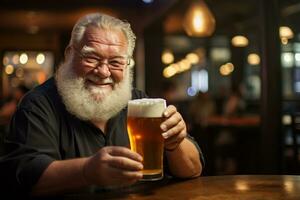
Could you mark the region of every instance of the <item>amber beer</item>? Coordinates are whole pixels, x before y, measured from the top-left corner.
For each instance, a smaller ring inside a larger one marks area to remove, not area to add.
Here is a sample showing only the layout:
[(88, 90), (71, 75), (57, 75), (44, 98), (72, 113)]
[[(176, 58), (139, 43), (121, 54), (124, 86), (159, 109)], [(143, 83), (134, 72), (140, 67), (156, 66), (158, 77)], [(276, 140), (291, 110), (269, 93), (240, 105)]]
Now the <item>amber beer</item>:
[(128, 102), (128, 109), (127, 126), (130, 142), (131, 150), (132, 150), (140, 154), (143, 158), (143, 163), (144, 167), (143, 172), (143, 180), (160, 180), (163, 176), (163, 146), (164, 140), (162, 136), (162, 130), (159, 128), (163, 120), (163, 112), (166, 107), (166, 101), (163, 99), (153, 98), (155, 99), (147, 98), (142, 99), (132, 100)]

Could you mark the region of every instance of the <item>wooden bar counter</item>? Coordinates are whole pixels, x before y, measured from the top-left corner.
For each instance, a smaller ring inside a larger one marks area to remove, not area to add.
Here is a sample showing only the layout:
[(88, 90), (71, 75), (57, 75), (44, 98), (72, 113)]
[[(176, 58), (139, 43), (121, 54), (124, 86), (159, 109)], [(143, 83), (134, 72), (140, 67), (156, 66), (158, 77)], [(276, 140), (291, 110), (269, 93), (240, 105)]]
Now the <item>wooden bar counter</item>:
[(160, 181), (154, 182), (139, 183), (131, 187), (115, 189), (107, 191), (96, 191), (92, 193), (82, 193), (66, 195), (63, 199), (128, 199), (169, 200), (173, 199), (194, 200), (300, 200), (300, 176), (278, 175), (237, 175), (235, 176), (213, 176), (201, 177), (190, 180), (182, 181), (171, 179), (165, 179)]

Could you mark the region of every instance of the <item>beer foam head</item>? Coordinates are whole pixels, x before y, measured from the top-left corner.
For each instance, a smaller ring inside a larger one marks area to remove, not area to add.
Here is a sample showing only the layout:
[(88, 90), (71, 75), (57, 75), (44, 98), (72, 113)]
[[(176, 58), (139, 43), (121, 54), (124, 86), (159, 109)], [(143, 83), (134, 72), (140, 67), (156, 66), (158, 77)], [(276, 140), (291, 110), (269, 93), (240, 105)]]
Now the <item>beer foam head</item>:
[(142, 98), (144, 99), (140, 99), (130, 100), (128, 103), (128, 116), (141, 117), (162, 117), (163, 115), (163, 113), (166, 108), (166, 100), (159, 98)]

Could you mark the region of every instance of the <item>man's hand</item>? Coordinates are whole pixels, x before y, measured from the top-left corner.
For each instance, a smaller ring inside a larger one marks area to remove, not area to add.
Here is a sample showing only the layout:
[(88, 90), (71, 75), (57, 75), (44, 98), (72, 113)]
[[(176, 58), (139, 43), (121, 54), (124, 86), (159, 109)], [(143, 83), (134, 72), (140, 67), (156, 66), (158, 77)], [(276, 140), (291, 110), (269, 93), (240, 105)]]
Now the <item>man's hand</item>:
[(166, 150), (171, 150), (171, 151), (177, 148), (178, 146), (183, 140), (186, 137), (187, 133), (186, 125), (181, 115), (177, 110), (175, 106), (171, 105), (169, 106), (168, 106), (164, 112), (164, 117), (168, 118), (161, 124), (161, 128), (164, 132), (163, 131), (162, 135), (165, 139), (165, 145), (164, 145)]
[(143, 177), (142, 172), (143, 166), (141, 162), (143, 158), (138, 154), (134, 152), (127, 148), (123, 147), (109, 146), (110, 147), (105, 147), (100, 150), (94, 155), (90, 157), (85, 163), (83, 167), (83, 175), (89, 184), (94, 184), (102, 186), (121, 186), (133, 184), (137, 181)]

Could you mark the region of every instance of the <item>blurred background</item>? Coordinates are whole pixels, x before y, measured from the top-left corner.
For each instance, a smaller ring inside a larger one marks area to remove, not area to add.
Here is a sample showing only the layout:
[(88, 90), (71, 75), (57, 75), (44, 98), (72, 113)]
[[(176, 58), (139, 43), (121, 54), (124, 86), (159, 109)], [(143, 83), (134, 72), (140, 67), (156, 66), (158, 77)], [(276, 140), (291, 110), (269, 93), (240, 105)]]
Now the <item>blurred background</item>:
[(57, 0), (46, 1), (30, 0), (25, 1), (11, 0), (0, 0), (0, 7), (0, 125), (1, 139), (8, 130), (9, 120), (19, 100), (25, 92), (42, 83), (54, 74), (57, 67), (63, 60), (64, 50), (69, 41), (72, 28), (78, 18), (90, 12), (102, 12), (129, 21), (137, 37), (137, 43), (132, 66), (135, 73), (134, 86), (145, 91), (152, 97), (165, 97), (169, 104), (176, 105), (187, 122), (190, 134), (198, 141), (206, 158), (206, 165), (204, 175), (235, 174), (300, 174), (298, 146), (300, 142), (299, 132), (300, 114), (298, 115), (300, 104), (300, 2), (296, 0), (136, 0)]

